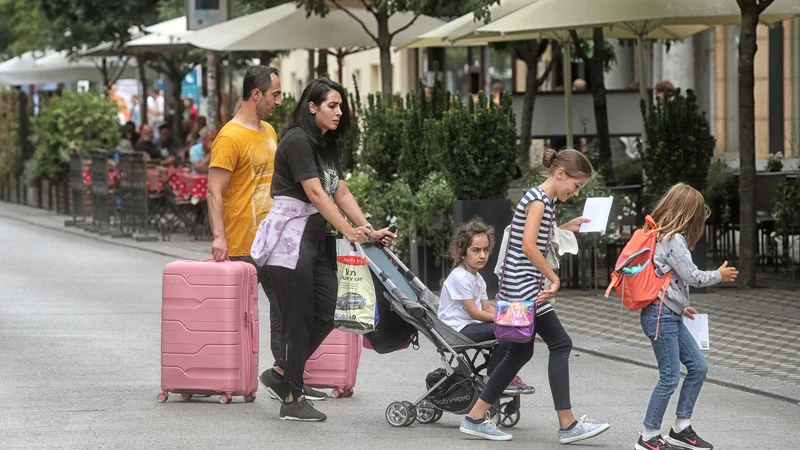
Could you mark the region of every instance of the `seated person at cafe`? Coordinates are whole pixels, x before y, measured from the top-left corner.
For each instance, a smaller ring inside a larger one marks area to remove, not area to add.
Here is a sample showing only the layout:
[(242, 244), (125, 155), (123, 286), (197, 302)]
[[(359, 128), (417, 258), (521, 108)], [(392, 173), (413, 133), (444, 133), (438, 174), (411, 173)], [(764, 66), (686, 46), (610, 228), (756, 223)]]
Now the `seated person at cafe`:
[(193, 173), (206, 174), (208, 173), (212, 146), (217, 134), (217, 130), (211, 127), (207, 127), (202, 139), (190, 148), (190, 165)]
[(180, 154), (184, 147), (174, 138), (171, 127), (171, 123), (164, 123), (159, 129), (159, 135), (160, 137), (156, 144), (158, 151), (158, 156), (157, 158), (151, 155), (152, 159), (156, 159), (160, 160), (160, 165), (167, 167), (171, 167), (179, 165), (181, 162)]
[(139, 139), (134, 148), (135, 151), (144, 153), (147, 159), (161, 159), (159, 150), (154, 141), (154, 137), (153, 128), (148, 124), (142, 124), (139, 135)]

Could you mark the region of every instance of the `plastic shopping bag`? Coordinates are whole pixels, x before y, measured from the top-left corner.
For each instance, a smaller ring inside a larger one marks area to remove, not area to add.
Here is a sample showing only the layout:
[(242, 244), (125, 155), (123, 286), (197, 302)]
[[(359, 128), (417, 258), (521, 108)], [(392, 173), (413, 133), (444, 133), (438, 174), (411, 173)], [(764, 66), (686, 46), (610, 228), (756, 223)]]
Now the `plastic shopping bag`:
[(364, 334), (374, 331), (377, 321), (377, 314), (375, 290), (367, 259), (361, 246), (350, 242), (344, 239), (338, 239), (337, 245), (338, 287), (336, 307), (334, 318), (336, 328), (343, 331), (359, 334)]

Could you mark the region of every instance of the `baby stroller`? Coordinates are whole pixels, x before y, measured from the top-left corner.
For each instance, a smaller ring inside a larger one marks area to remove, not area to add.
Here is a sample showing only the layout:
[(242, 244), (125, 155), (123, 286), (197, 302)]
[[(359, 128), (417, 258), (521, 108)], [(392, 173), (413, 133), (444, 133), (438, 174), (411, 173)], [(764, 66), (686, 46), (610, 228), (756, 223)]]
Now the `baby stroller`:
[[(484, 388), (483, 375), (491, 350), (499, 343), (495, 340), (477, 343), (441, 322), (437, 315), (439, 299), (383, 244), (364, 244), (364, 248), (375, 283), (379, 320), (375, 330), (363, 336), (378, 353), (389, 353), (413, 344), (416, 350), (417, 337), (419, 332), (433, 343), (441, 357), (444, 367), (431, 372), (426, 379), (427, 391), (414, 401), (395, 401), (386, 408), (386, 418), (389, 424), (396, 427), (408, 426), (417, 421), (421, 423), (433, 423), (439, 420), (445, 412), (462, 415), (469, 412)], [(504, 396), (490, 409), (489, 416), (498, 426), (513, 427), (520, 421), (520, 395)]]

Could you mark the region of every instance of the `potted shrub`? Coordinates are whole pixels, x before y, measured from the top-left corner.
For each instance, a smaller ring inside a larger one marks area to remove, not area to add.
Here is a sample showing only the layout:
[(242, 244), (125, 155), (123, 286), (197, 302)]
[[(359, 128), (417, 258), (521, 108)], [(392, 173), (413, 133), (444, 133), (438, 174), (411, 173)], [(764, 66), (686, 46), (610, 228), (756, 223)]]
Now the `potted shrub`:
[[(514, 173), (515, 161), (519, 152), (511, 95), (507, 93), (503, 97), (499, 106), (487, 100), (485, 94), (480, 92), (477, 103), (470, 101), (464, 106), (457, 101), (458, 95), (453, 96), (456, 100), (452, 109), (444, 113), (442, 121), (443, 130), (444, 160), (454, 192), (453, 212), (454, 228), (478, 216), (495, 228), (497, 239), (501, 239), (504, 228), (511, 223), (512, 206), (507, 197), (509, 183)], [(487, 292), (491, 298), (496, 294), (498, 283), (493, 271), (498, 255), (494, 251), (482, 273), (487, 283)]]
[[(706, 114), (700, 110), (694, 90), (688, 89), (684, 97), (678, 89), (673, 96), (666, 98), (666, 102), (647, 105), (644, 101), (639, 102), (647, 135), (646, 141), (637, 143), (643, 169), (647, 178), (644, 204), (646, 213), (651, 211), (657, 199), (676, 183), (683, 182), (703, 192), (714, 153), (715, 143)], [(697, 244), (693, 254), (694, 262), (700, 267), (706, 267), (706, 240), (704, 235)]]
[(79, 93), (66, 89), (61, 96), (55, 97), (33, 122), (33, 130), (39, 140), (34, 155), (34, 164), (30, 169), (31, 177), (35, 180), (46, 180), (53, 184), (63, 183), (67, 178), (69, 166), (69, 147), (76, 146), (82, 149), (85, 158), (89, 158), (91, 149), (95, 148), (114, 149), (120, 139), (120, 133), (116, 103), (94, 91)]

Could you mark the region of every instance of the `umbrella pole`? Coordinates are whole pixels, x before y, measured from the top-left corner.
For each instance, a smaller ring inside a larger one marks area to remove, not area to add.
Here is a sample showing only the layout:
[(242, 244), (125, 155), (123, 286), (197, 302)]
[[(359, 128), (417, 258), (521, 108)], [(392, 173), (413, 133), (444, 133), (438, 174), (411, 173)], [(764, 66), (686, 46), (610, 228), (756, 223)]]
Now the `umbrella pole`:
[[(643, 34), (638, 34), (637, 37), (638, 67), (639, 91), (641, 100), (645, 101), (645, 106), (649, 103), (647, 95), (646, 82), (646, 65), (645, 40)], [(646, 131), (643, 124), (641, 139), (643, 145), (646, 141)]]
[(563, 50), (564, 54), (563, 58), (564, 66), (563, 74), (564, 82), (563, 80), (565, 97), (565, 118), (566, 144), (568, 148), (574, 148), (574, 143), (572, 125), (572, 72), (571, 68), (572, 56), (572, 44), (571, 39), (568, 38), (563, 41)]

